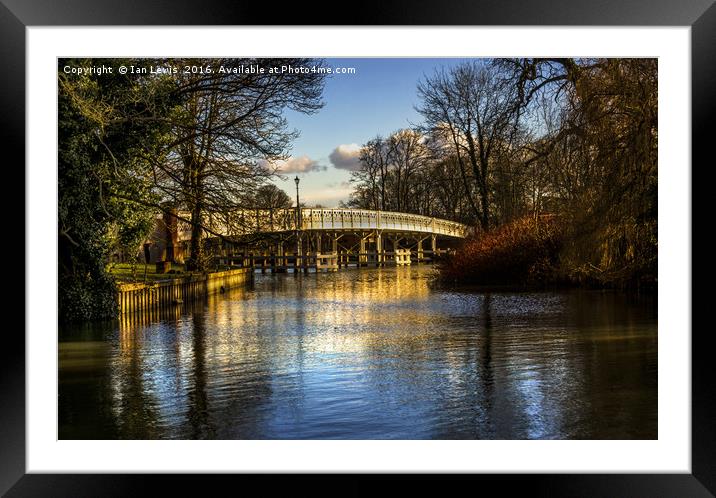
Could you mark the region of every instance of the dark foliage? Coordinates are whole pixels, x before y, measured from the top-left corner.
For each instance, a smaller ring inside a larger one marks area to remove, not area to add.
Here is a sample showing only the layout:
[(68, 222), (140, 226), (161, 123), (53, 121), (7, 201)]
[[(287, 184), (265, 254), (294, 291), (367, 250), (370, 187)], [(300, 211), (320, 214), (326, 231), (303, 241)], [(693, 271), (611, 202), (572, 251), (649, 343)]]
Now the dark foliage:
[(470, 239), (452, 256), (447, 258), (441, 265), (441, 277), (447, 282), (467, 283), (479, 285), (532, 285), (554, 282), (558, 277), (558, 255), (563, 243), (563, 231), (559, 219), (554, 216), (541, 216), (537, 218), (526, 216), (518, 219)]

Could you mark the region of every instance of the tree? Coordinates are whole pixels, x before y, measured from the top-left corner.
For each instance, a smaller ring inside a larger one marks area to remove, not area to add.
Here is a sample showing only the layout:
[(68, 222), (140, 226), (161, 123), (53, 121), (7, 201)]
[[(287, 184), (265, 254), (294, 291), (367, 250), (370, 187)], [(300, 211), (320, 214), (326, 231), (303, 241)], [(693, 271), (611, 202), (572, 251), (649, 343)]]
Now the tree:
[(253, 195), (251, 207), (255, 209), (285, 209), (293, 207), (293, 201), (284, 191), (273, 184), (267, 184), (258, 188)]
[(360, 152), (360, 169), (352, 173), (352, 181), (356, 186), (349, 204), (356, 207), (367, 209), (400, 211), (420, 213), (424, 207), (422, 196), (424, 192), (423, 173), (429, 161), (430, 153), (424, 142), (425, 137), (416, 130), (404, 129), (392, 133), (386, 139), (378, 136), (363, 145)]
[(110, 253), (118, 248), (134, 252), (153, 227), (154, 212), (146, 206), (155, 201), (151, 192), (149, 157), (161, 157), (162, 142), (168, 130), (162, 121), (172, 106), (169, 89), (164, 79), (144, 81), (131, 74), (66, 74), (61, 69), (66, 65), (86, 66), (99, 65), (93, 60), (60, 60), (58, 65), (58, 300), (60, 321), (114, 318), (117, 308), (114, 279), (106, 272)]
[(424, 117), (427, 130), (434, 134), (441, 134), (452, 146), (465, 188), (467, 199), (474, 215), (484, 230), (489, 228), (492, 197), (492, 172), (496, 159), (511, 150), (511, 143), (515, 136), (519, 107), (515, 105), (514, 86), (506, 84), (487, 63), (470, 61), (449, 69), (442, 69), (418, 83), (418, 92), (421, 102), (415, 109)]
[[(202, 240), (206, 227), (206, 214), (227, 215), (230, 211), (243, 207), (246, 192), (252, 190), (276, 173), (264, 165), (285, 158), (298, 131), (289, 130), (283, 112), (288, 109), (309, 114), (317, 112), (322, 106), (321, 98), (325, 75), (322, 71), (292, 72), (279, 70), (283, 66), (321, 66), (322, 62), (309, 59), (191, 59), (186, 65), (212, 69), (182, 74), (175, 78), (175, 94), (182, 103), (172, 122), (173, 139), (169, 145), (170, 152), (166, 161), (155, 163), (157, 187), (164, 197), (186, 207), (191, 213), (191, 239), (187, 269), (204, 270), (206, 266)], [(248, 72), (237, 70), (251, 65), (263, 67), (264, 71)], [(219, 71), (235, 67), (236, 71)]]
[(400, 212), (420, 212), (420, 196), (415, 195), (422, 185), (419, 181), (419, 176), (426, 166), (429, 158), (429, 151), (424, 142), (425, 138), (421, 133), (407, 128), (393, 133), (388, 139), (389, 177), (391, 188), (390, 198), (393, 210)]
[(366, 209), (381, 210), (387, 210), (387, 190), (388, 172), (390, 159), (389, 155), (390, 151), (388, 145), (384, 139), (378, 135), (360, 148), (360, 169), (352, 173), (351, 181), (359, 186), (353, 198), (353, 206)]
[(552, 187), (564, 201), (563, 212), (570, 220), (570, 241), (563, 255), (563, 262), (574, 275), (608, 283), (631, 284), (654, 283), (657, 271), (657, 149), (658, 130), (657, 87), (658, 76), (656, 59), (513, 59), (500, 62), (509, 71), (523, 109), (541, 105), (543, 98), (559, 103), (562, 108), (558, 125), (549, 127), (546, 133), (528, 147), (529, 156), (525, 164), (542, 166), (551, 170)]
[(463, 222), (468, 222), (470, 219), (469, 206), (465, 205), (464, 185), (459, 174), (456, 174), (458, 170), (457, 160), (454, 154), (447, 154), (442, 157), (436, 157), (434, 161), (431, 165), (429, 173), (430, 183), (435, 203), (432, 207), (432, 214), (441, 218)]

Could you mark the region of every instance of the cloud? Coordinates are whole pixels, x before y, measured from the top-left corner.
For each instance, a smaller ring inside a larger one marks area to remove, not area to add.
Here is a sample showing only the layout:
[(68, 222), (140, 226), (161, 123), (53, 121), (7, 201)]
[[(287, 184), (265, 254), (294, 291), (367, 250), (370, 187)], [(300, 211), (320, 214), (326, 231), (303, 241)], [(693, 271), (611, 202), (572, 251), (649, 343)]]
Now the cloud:
[(333, 150), (329, 156), (330, 161), (335, 168), (353, 171), (360, 169), (360, 162), (359, 158), (360, 154), (360, 146), (354, 143), (350, 144), (341, 144)]
[(306, 192), (302, 195), (302, 199), (309, 205), (319, 204), (325, 207), (337, 207), (340, 201), (347, 201), (353, 189), (348, 188), (329, 189), (331, 188), (321, 191)]
[(322, 166), (316, 161), (305, 155), (298, 157), (289, 157), (288, 159), (271, 162), (264, 160), (260, 160), (259, 164), (268, 169), (275, 168), (279, 174), (299, 173), (308, 173), (314, 171), (322, 171), (327, 169), (326, 166)]

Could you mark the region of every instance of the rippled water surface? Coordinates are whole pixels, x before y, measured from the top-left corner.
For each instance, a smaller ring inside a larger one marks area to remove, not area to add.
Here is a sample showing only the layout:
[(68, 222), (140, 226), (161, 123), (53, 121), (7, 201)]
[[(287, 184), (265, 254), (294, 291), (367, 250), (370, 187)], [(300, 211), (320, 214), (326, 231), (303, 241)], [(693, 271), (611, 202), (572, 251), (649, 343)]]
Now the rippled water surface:
[(415, 266), (406, 268), (346, 270), (331, 274), (257, 275), (251, 289), (237, 289), (171, 314), (61, 330), (59, 349), (59, 438), (64, 439), (166, 438), (267, 439), (564, 439), (655, 439), (657, 435), (657, 329), (655, 300), (608, 292), (491, 292), (440, 289), (432, 285), (433, 269)]

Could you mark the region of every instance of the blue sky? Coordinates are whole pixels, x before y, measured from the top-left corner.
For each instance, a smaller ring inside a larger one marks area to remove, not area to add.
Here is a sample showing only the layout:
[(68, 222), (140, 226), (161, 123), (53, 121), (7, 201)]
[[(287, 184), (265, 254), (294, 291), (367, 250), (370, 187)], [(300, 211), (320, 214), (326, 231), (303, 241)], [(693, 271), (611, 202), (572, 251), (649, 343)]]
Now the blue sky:
[(350, 167), (354, 167), (357, 148), (378, 134), (385, 136), (396, 130), (421, 122), (421, 117), (413, 107), (418, 104), (417, 89), (418, 81), (443, 66), (448, 67), (458, 64), (466, 59), (446, 58), (439, 59), (417, 58), (369, 58), (355, 59), (326, 59), (328, 67), (355, 67), (355, 74), (333, 75), (327, 79), (323, 96), (325, 106), (316, 114), (308, 116), (290, 111), (286, 113), (290, 128), (298, 129), (302, 135), (294, 142), (289, 161), (278, 166), (285, 171), (285, 180), (277, 179), (274, 183), (295, 198), (295, 185), (293, 179), (297, 174), (301, 180), (300, 187), (301, 201), (311, 205), (316, 203), (329, 207), (337, 206), (339, 201), (347, 199), (351, 187), (347, 184), (350, 177)]

